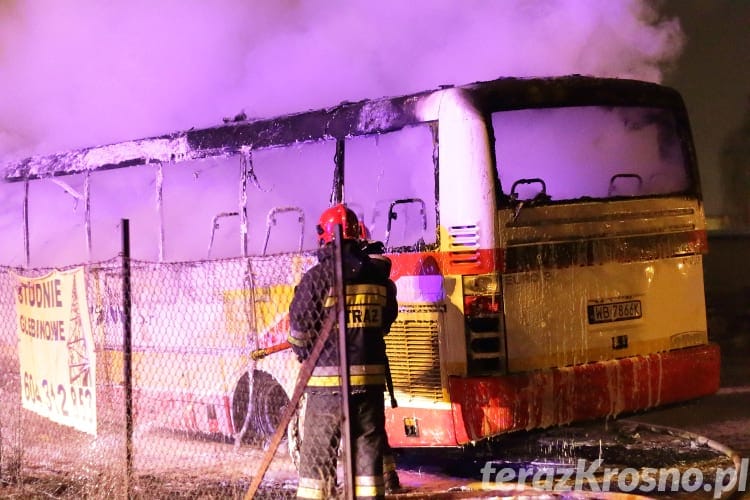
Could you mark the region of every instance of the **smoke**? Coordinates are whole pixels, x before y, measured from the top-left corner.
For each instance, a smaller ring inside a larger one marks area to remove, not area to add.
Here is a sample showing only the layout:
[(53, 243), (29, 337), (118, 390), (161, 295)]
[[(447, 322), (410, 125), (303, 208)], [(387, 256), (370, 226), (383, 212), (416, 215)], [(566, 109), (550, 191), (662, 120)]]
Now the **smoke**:
[(328, 106), (342, 101), (401, 94), (448, 84), (459, 84), (505, 76), (558, 75), (576, 73), (659, 81), (682, 51), (684, 39), (678, 20), (662, 18), (654, 1), (638, 0), (385, 0), (378, 1), (248, 0), (117, 0), (105, 2), (82, 0), (76, 2), (0, 0), (0, 161), (218, 124), (222, 118), (244, 112), (252, 118)]

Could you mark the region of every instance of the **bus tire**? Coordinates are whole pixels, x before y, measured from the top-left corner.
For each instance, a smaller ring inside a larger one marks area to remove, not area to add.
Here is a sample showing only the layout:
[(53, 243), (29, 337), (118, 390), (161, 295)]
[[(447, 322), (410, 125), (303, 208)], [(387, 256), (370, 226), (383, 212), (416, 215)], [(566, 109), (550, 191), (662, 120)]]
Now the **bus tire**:
[[(290, 420), (287, 430), (287, 445), (290, 458), (295, 468), (299, 471), (301, 452), (301, 446), (303, 435), (306, 401), (306, 397), (304, 394), (299, 402), (297, 407)], [(337, 453), (340, 460), (343, 455), (344, 443), (340, 441)]]
[(280, 384), (268, 373), (257, 370), (253, 372), (252, 395), (252, 404), (248, 406), (248, 386), (249, 378), (247, 372), (240, 378), (235, 387), (232, 404), (232, 420), (236, 432), (242, 428), (249, 408), (251, 413), (247, 430), (241, 438), (243, 443), (267, 443), (272, 437), (281, 421), (282, 416), (286, 407), (289, 403), (289, 398)]

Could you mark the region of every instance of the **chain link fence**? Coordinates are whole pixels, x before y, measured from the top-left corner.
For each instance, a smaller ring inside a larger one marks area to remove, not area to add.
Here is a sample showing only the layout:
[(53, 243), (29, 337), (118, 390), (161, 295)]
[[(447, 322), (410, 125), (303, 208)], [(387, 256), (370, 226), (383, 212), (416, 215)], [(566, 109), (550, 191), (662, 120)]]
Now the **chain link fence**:
[[(319, 266), (325, 295), (306, 296), (300, 289), (297, 300), (310, 303), (307, 319), (312, 334), (303, 350), (291, 348), (289, 308), (302, 275), (317, 263), (316, 254), (306, 253), (197, 262), (163, 263), (116, 259), (63, 270), (0, 268), (0, 476), (4, 485), (59, 498), (162, 498), (187, 497), (234, 498), (286, 498), (314, 493), (320, 487), (328, 498), (353, 487), (347, 443), (342, 437), (341, 420), (348, 407), (341, 397), (348, 379), (340, 376), (339, 329), (344, 314), (337, 296), (344, 297), (334, 265)], [(310, 376), (323, 386), (317, 391), (305, 390)], [(336, 362), (313, 372), (317, 358)], [(318, 335), (327, 337), (324, 342), (315, 342)]]

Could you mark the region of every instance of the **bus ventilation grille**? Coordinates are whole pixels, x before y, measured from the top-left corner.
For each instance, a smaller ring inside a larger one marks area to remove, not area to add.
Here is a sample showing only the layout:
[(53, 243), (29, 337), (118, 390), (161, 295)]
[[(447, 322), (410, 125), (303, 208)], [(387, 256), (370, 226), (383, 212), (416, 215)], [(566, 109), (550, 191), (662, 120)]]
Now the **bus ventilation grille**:
[(392, 326), (390, 332), (386, 337), (386, 346), (394, 387), (398, 392), (413, 397), (420, 397), (438, 401), (443, 400), (440, 371), (438, 332), (438, 324), (436, 320), (415, 320), (397, 321)]
[(449, 252), (451, 264), (477, 264), (479, 261), (479, 240), (478, 227), (475, 225), (468, 225), (464, 226), (453, 226), (449, 227)]

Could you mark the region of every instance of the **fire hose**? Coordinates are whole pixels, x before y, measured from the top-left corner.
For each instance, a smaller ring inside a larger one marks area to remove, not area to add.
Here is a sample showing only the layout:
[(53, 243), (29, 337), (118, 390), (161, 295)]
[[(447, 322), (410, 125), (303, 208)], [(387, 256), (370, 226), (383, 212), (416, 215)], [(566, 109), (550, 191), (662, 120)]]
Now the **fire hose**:
[(320, 335), (316, 341), (308, 358), (302, 363), (295, 387), (289, 403), (284, 410), (280, 423), (269, 444), (263, 459), (245, 495), (244, 500), (252, 500), (261, 483), (262, 479), (272, 460), (281, 441), (286, 428), (301, 399), (305, 387), (329, 334), (333, 327), (336, 318), (335, 309), (326, 316)]
[(250, 355), (253, 360), (258, 360), (262, 359), (271, 354), (291, 348), (293, 346), (287, 341), (285, 341), (280, 343), (273, 345), (253, 350)]
[[(253, 360), (260, 360), (271, 354), (291, 348), (293, 346), (287, 341), (285, 341), (280, 343), (269, 346), (256, 349), (251, 351), (250, 355)], [(385, 365), (385, 372), (386, 386), (389, 394), (391, 407), (395, 409), (398, 405), (395, 397), (393, 383), (388, 359), (386, 356)]]

